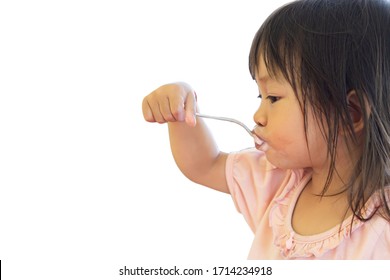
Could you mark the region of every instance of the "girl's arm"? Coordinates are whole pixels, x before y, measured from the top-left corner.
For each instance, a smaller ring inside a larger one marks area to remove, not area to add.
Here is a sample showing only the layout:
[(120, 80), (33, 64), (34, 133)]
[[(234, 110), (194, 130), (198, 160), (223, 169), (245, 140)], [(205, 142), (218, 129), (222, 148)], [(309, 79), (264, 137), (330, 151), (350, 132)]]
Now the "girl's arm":
[(224, 192), (229, 193), (225, 177), (225, 166), (227, 154), (220, 152), (210, 132), (202, 119), (195, 119), (195, 113), (197, 109), (196, 98), (195, 93), (189, 85), (184, 83), (178, 83), (165, 85), (157, 89), (143, 99), (143, 112), (145, 120), (151, 122), (168, 123), (171, 148), (173, 156), (179, 168), (185, 176), (194, 182)]

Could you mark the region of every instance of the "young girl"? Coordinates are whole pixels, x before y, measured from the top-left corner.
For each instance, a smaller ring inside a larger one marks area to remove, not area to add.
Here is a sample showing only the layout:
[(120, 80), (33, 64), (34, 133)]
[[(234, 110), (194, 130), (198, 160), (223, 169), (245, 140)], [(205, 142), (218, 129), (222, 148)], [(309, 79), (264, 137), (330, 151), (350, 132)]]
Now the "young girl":
[(143, 115), (148, 122), (168, 123), (172, 153), (179, 168), (191, 181), (231, 194), (237, 208), (245, 218), (255, 235), (248, 259), (390, 259), (390, 27), (390, 2), (383, 0), (302, 0), (293, 2), (275, 11), (260, 28), (253, 41), (249, 57), (250, 72), (258, 87), (261, 103), (254, 115), (256, 126), (253, 132), (265, 142), (255, 148), (227, 154), (219, 150), (204, 122), (194, 116), (198, 110), (196, 94), (188, 84), (182, 83), (164, 85), (145, 97), (143, 104)]

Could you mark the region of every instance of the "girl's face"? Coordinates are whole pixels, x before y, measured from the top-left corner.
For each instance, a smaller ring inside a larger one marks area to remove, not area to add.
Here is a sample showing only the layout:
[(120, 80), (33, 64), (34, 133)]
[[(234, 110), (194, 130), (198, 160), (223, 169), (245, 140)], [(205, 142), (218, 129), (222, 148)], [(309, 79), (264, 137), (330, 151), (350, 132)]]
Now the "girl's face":
[(271, 78), (268, 73), (263, 60), (261, 60), (256, 77), (256, 80), (262, 100), (260, 105), (254, 116), (254, 121), (258, 124), (254, 131), (259, 137), (265, 141), (263, 145), (255, 145), (258, 149), (264, 151), (268, 160), (274, 165), (282, 169), (301, 168), (324, 168), (326, 163), (327, 155), (327, 147), (326, 142), (310, 109), (307, 110), (307, 138), (305, 134), (304, 123), (304, 117), (298, 100), (290, 84), (281, 75), (277, 78)]

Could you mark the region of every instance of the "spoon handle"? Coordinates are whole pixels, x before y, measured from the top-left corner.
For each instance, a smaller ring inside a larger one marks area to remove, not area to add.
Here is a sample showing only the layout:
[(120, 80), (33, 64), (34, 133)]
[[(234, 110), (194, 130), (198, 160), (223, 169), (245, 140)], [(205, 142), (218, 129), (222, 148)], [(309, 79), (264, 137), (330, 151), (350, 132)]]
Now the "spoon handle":
[(197, 113), (196, 112), (196, 116), (204, 118), (206, 118), (218, 120), (232, 122), (237, 124), (244, 128), (250, 135), (252, 138), (253, 136), (253, 132), (243, 123), (237, 120), (232, 118), (222, 117), (213, 116)]

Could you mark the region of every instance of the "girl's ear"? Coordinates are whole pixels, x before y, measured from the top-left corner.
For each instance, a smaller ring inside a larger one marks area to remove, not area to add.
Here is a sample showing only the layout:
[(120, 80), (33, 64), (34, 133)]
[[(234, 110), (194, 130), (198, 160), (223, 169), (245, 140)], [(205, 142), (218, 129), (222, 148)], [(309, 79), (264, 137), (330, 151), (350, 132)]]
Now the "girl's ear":
[(355, 133), (361, 132), (364, 127), (364, 115), (361, 104), (360, 105), (359, 99), (354, 89), (348, 93), (347, 98), (348, 112), (350, 116), (353, 123), (353, 126)]

